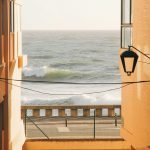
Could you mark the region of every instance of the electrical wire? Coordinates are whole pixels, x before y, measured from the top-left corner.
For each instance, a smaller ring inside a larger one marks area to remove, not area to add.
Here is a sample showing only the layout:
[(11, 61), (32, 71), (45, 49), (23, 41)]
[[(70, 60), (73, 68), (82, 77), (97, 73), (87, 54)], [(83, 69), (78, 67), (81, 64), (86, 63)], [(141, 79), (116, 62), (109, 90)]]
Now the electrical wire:
[(108, 89), (108, 90), (101, 91), (95, 92), (83, 93), (88, 95), (89, 94), (94, 94), (99, 93), (97, 94), (101, 93), (110, 92), (111, 91), (118, 90), (130, 85), (130, 84), (134, 84), (132, 83), (128, 84), (127, 84), (120, 87)]
[(149, 62), (139, 61), (137, 62), (148, 64), (150, 64)]
[(29, 88), (28, 88), (21, 86), (11, 83), (8, 82), (1, 79), (0, 80), (2, 82), (4, 82), (14, 86), (17, 87), (30, 91), (42, 94), (49, 95), (81, 95), (88, 94), (86, 95), (92, 94), (96, 94), (97, 93), (98, 94), (112, 91), (116, 90), (121, 89), (131, 84), (132, 84), (134, 83), (130, 83), (122, 86), (121, 87), (113, 88), (106, 90), (101, 91), (91, 92), (87, 93), (89, 92), (85, 93), (75, 93), (73, 94), (69, 93), (63, 94), (65, 93), (59, 93), (53, 94), (55, 93), (49, 93), (36, 90)]
[(129, 48), (130, 50), (130, 47), (133, 48), (140, 53), (149, 59), (150, 59), (150, 57), (146, 54), (141, 51), (135, 47), (134, 46), (129, 46)]
[(150, 80), (143, 80), (139, 81), (127, 82), (69, 82), (65, 81), (67, 82), (55, 81), (51, 81), (43, 80), (45, 81), (39, 80), (26, 80), (22, 79), (24, 80), (14, 79), (0, 78), (1, 80), (12, 81), (22, 82), (37, 83), (43, 83), (58, 84), (67, 84), (82, 85), (90, 85), (94, 84), (97, 85), (95, 84), (100, 85), (105, 85), (105, 84), (109, 85), (107, 84), (111, 85), (115, 84), (118, 85), (116, 84), (120, 85), (125, 84), (137, 83), (141, 83), (150, 82)]
[[(8, 82), (1, 79), (0, 80), (1, 82), (5, 82), (9, 84), (10, 85), (24, 89), (30, 91), (42, 94), (49, 95), (59, 95), (59, 94), (55, 94), (46, 92), (41, 92), (43, 91), (36, 90), (29, 88), (21, 86), (11, 83)], [(78, 94), (68, 94), (70, 95), (76, 95)], [(67, 94), (60, 94), (61, 95), (69, 95)]]

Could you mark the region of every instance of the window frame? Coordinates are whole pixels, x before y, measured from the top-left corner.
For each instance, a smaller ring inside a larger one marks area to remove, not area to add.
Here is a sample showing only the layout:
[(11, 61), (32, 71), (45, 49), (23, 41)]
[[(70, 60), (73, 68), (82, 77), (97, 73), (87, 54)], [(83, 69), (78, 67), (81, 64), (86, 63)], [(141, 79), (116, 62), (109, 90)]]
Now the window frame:
[(14, 5), (14, 1), (12, 0), (10, 0), (10, 32), (14, 32), (15, 20), (15, 14), (14, 9), (15, 9)]
[[(126, 15), (126, 11), (127, 11), (125, 8), (125, 1), (128, 1), (126, 0), (121, 0), (121, 43), (120, 41), (121, 45), (120, 43), (121, 48), (127, 48), (129, 47), (125, 45), (126, 41), (125, 43), (126, 39), (131, 39), (130, 40), (130, 41), (128, 45), (132, 45), (132, 0), (128, 0), (129, 2), (129, 7), (128, 12), (129, 10), (129, 15), (128, 17), (129, 19), (127, 23), (126, 23), (124, 19)], [(126, 28), (130, 28), (130, 30), (129, 34), (125, 34), (125, 32), (123, 32), (123, 28), (124, 29)], [(127, 35), (129, 35), (128, 38), (127, 37)]]
[(4, 0), (0, 0), (0, 68), (3, 67), (3, 60), (4, 62), (3, 57), (3, 50), (4, 52), (3, 48), (3, 44), (4, 40), (3, 42), (4, 28)]

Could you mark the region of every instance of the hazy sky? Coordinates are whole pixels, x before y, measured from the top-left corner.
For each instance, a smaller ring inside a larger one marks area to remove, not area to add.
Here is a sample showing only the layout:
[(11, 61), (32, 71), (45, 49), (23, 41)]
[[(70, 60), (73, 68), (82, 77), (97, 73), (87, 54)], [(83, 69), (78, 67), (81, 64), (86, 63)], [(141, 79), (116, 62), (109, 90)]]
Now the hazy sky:
[(28, 30), (26, 29), (31, 29), (38, 30), (36, 29), (53, 30), (84, 30), (103, 30), (108, 29), (112, 30), (115, 29), (115, 30), (120, 28), (120, 1), (122, 0), (23, 0), (22, 15), (22, 28)]

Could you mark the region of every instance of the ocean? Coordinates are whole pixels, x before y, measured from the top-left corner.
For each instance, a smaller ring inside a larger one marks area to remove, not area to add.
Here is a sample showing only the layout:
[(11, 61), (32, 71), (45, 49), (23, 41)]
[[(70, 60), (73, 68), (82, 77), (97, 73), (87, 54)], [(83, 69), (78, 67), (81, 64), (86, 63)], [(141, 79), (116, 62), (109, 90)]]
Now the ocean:
[[(120, 31), (23, 31), (23, 54), (28, 55), (28, 65), (23, 68), (23, 79), (36, 80), (59, 82), (101, 82), (120, 82), (120, 77), (118, 63), (119, 57), (118, 52), (120, 45)], [(42, 94), (28, 90), (22, 89), (22, 105), (26, 104), (29, 105), (44, 105), (48, 104), (55, 105), (65, 105), (108, 104), (120, 104), (121, 94), (121, 90), (118, 90), (106, 92), (100, 92), (121, 86), (119, 85), (83, 85), (61, 84), (39, 83), (22, 83), (22, 86), (31, 89), (51, 94)]]

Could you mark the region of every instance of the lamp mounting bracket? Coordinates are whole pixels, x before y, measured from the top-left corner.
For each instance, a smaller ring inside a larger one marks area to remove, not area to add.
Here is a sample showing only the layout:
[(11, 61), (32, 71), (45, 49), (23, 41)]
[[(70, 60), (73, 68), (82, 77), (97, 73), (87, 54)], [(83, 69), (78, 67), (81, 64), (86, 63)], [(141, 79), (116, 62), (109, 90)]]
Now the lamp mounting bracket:
[(129, 45), (128, 48), (129, 46), (129, 51), (132, 47), (134, 49), (149, 59), (150, 59), (150, 57), (149, 56), (138, 49), (136, 47), (132, 46)]

